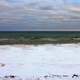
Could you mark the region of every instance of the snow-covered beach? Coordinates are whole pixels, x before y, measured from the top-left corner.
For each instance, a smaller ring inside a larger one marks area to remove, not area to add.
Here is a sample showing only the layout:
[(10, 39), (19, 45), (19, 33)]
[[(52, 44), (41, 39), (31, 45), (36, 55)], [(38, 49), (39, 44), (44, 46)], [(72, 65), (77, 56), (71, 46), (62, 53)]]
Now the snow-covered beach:
[[(2, 77), (10, 75), (15, 75), (20, 77), (21, 79), (26, 80), (36, 80), (34, 79), (40, 80), (38, 79), (43, 80), (45, 80), (46, 78), (45, 76), (47, 75), (47, 79), (48, 80), (61, 80), (59, 79), (66, 80), (72, 80), (70, 79), (74, 80), (75, 79), (72, 79), (73, 74), (77, 74), (80, 75), (80, 44), (55, 44), (57, 45), (51, 44), (48, 44), (44, 45), (0, 45), (0, 75), (1, 79), (0, 80), (4, 80)], [(77, 79), (75, 80), (79, 79), (80, 79), (79, 77), (74, 77)], [(9, 80), (9, 79), (10, 78), (6, 79), (5, 80)], [(10, 79), (10, 80), (14, 80), (15, 79)], [(66, 78), (64, 77), (65, 75), (66, 77)], [(53, 77), (54, 75), (54, 79)]]

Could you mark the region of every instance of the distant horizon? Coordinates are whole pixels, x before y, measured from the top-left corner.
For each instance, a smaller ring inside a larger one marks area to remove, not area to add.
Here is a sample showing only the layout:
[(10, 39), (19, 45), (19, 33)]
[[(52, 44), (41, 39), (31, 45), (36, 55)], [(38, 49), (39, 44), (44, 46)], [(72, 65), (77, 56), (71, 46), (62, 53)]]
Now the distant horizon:
[(27, 31), (23, 30), (12, 30), (14, 31), (8, 30), (3, 30), (5, 31), (0, 31), (1, 32), (49, 32), (47, 31), (52, 32), (80, 32), (80, 30), (25, 30)]

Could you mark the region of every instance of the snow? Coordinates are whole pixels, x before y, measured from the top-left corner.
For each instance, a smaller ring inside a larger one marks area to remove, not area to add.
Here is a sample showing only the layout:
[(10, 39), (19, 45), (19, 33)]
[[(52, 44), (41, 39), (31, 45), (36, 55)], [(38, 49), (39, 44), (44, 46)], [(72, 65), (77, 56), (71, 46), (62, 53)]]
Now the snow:
[[(72, 75), (75, 74), (76, 74), (80, 75), (80, 44), (55, 44), (57, 45), (51, 44), (47, 44), (45, 45), (0, 45), (0, 75), (1, 79), (0, 80), (3, 80), (3, 77), (6, 76), (11, 75), (15, 75), (20, 77), (24, 80), (34, 80), (36, 78), (38, 80), (39, 77), (42, 80), (46, 80), (44, 79), (47, 74), (47, 77), (48, 75), (47, 80), (72, 80), (70, 79), (74, 80), (78, 80), (78, 77), (74, 77), (76, 78), (72, 79)], [(67, 75), (69, 77), (63, 77), (63, 75)], [(6, 64), (4, 65), (2, 67), (2, 64)], [(14, 80), (15, 79), (11, 79), (10, 80)], [(54, 74), (54, 79), (53, 77)], [(9, 80), (9, 79), (8, 77), (8, 80)], [(18, 78), (16, 79), (18, 80)], [(5, 80), (7, 80), (6, 78)]]

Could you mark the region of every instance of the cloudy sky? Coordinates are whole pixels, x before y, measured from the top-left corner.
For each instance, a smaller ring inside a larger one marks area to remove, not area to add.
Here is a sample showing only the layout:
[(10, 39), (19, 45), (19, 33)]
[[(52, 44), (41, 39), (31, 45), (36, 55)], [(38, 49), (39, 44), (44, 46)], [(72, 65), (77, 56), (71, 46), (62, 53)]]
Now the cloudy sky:
[(40, 30), (38, 31), (43, 30), (43, 31), (46, 30), (52, 31), (59, 30), (80, 30), (80, 0), (0, 0), (0, 31), (19, 31), (17, 30), (22, 31), (31, 31)]

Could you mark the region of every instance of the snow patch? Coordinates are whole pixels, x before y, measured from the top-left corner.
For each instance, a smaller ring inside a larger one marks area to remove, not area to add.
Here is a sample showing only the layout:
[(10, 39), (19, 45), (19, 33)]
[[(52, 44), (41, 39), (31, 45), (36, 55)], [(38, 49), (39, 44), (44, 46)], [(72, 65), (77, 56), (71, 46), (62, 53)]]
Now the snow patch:
[[(71, 76), (69, 77), (70, 79), (73, 74), (80, 74), (80, 44), (63, 44), (55, 45), (50, 44), (46, 45), (36, 45), (38, 46), (34, 45), (6, 45), (0, 46), (0, 64), (1, 62), (0, 67), (0, 76), (10, 75), (13, 74), (11, 75), (15, 75), (25, 78), (34, 77), (35, 79), (36, 75), (38, 77), (42, 76), (41, 78), (46, 75), (58, 75), (56, 74), (61, 75), (67, 75)], [(6, 64), (4, 65), (1, 64)], [(47, 79), (50, 80), (52, 79)]]

